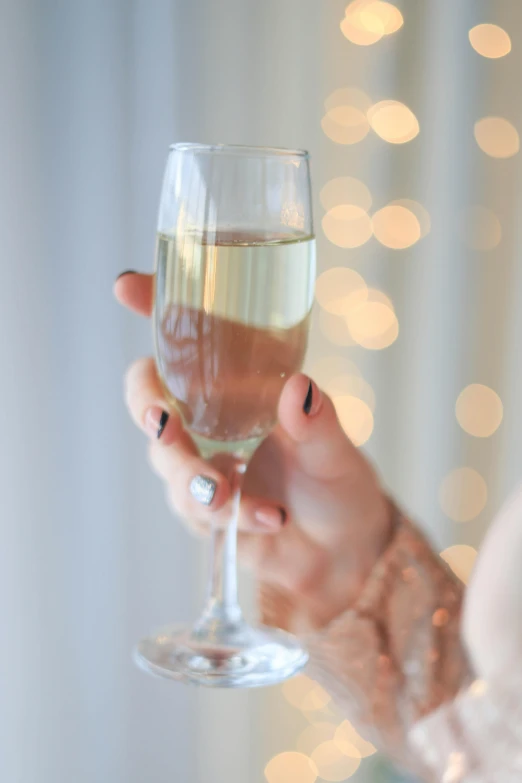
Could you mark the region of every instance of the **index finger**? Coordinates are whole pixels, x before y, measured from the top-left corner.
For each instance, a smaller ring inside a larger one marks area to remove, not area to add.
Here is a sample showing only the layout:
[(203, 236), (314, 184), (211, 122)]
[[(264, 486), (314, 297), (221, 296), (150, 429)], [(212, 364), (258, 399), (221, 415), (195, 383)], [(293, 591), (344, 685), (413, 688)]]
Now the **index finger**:
[(150, 316), (152, 312), (154, 292), (154, 274), (145, 274), (132, 271), (128, 271), (123, 273), (116, 279), (113, 290), (117, 300), (124, 306), (141, 315)]

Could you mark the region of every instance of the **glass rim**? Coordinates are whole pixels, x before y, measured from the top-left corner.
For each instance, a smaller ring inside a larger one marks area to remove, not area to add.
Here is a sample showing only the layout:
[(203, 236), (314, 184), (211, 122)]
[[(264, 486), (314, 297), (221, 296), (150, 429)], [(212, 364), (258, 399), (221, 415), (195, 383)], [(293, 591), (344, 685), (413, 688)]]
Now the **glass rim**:
[(270, 157), (297, 157), (306, 160), (310, 158), (309, 151), (302, 149), (294, 149), (279, 147), (262, 146), (229, 144), (206, 144), (186, 142), (173, 143), (169, 147), (169, 151), (208, 153), (219, 153), (223, 154), (230, 153), (249, 155), (256, 155)]

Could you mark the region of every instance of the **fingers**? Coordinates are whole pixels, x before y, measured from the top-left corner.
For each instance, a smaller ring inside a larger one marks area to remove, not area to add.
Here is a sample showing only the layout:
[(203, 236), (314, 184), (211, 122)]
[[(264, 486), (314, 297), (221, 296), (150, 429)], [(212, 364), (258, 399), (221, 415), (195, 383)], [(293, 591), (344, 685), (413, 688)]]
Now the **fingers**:
[(151, 316), (153, 304), (154, 275), (138, 273), (130, 270), (121, 274), (116, 280), (114, 284), (114, 293), (117, 299), (120, 303), (138, 314), (146, 316)]
[[(126, 404), (135, 423), (150, 437), (160, 439), (163, 445), (168, 445), (183, 438), (184, 434), (181, 421), (176, 412), (169, 410), (165, 399), (153, 358), (143, 358), (134, 362), (129, 368), (126, 374), (124, 384)], [(196, 450), (192, 446), (192, 451)]]
[[(230, 487), (225, 477), (213, 467), (178, 443), (166, 447), (159, 441), (152, 440), (149, 445), (149, 461), (154, 472), (167, 483), (170, 504), (180, 516), (198, 522), (207, 523), (214, 517), (219, 518), (218, 512), (225, 507), (230, 498)], [(226, 514), (222, 515), (226, 521)]]
[(335, 479), (347, 472), (353, 462), (360, 462), (362, 457), (343, 431), (337, 417), (332, 401), (307, 376), (300, 374), (292, 377), (284, 387), (279, 404), (279, 423), (281, 429), (293, 446), (295, 455), (299, 465), (306, 474), (319, 478)]
[[(152, 468), (167, 484), (170, 504), (180, 516), (191, 520), (194, 525), (208, 525), (212, 522), (225, 527), (229, 522), (232, 510), (229, 506), (230, 486), (224, 475), (215, 467), (201, 459), (193, 442), (184, 430), (179, 415), (168, 408), (153, 358), (138, 359), (131, 365), (125, 377), (125, 398), (131, 416), (136, 424), (150, 437), (149, 458)], [(286, 521), (287, 515), (284, 509), (261, 498), (246, 496), (242, 499), (239, 524), (242, 529), (265, 533), (277, 533)]]

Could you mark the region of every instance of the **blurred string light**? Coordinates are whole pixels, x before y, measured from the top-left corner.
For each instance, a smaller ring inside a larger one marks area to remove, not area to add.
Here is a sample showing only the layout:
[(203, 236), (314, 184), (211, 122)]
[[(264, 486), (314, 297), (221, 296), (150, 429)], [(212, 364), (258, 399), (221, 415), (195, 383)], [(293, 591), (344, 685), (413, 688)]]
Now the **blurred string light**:
[(401, 206), (413, 213), (417, 220), (420, 228), (420, 238), (424, 238), (431, 230), (431, 219), (429, 214), (425, 207), (424, 207), (417, 201), (410, 199), (403, 198), (401, 199), (397, 199), (391, 202), (389, 206)]
[(347, 347), (356, 345), (355, 341), (352, 336), (345, 318), (341, 316), (330, 313), (325, 310), (321, 309), (318, 316), (318, 328), (325, 338), (334, 345), (341, 347)]
[(355, 0), (346, 7), (345, 16), (340, 25), (342, 33), (350, 42), (364, 46), (372, 45), (380, 40), (385, 36), (393, 33), (400, 29), (404, 22), (402, 15), (398, 8), (391, 3), (380, 0)]
[(388, 347), (397, 339), (399, 331), (398, 321), (391, 300), (382, 292), (376, 289), (368, 289), (368, 294), (366, 299), (348, 310), (346, 314), (346, 320), (350, 334), (355, 342), (362, 347), (372, 350), (380, 350)]
[(339, 395), (332, 398), (341, 426), (355, 446), (359, 447), (366, 443), (372, 434), (374, 423), (373, 414), (368, 404), (359, 398), (352, 395)]
[(338, 726), (334, 723), (329, 721), (318, 721), (312, 723), (303, 730), (299, 736), (296, 743), (296, 750), (306, 755), (311, 756), (317, 746), (323, 742), (334, 740)]
[(354, 248), (362, 246), (374, 235), (379, 242), (387, 247), (395, 249), (406, 249), (428, 234), (431, 227), (430, 215), (421, 204), (411, 199), (397, 199), (377, 211), (371, 217), (369, 213), (372, 203), (371, 193), (364, 183), (352, 177), (340, 177), (327, 182), (320, 192), (321, 202), (327, 211), (322, 222), (323, 231), (328, 239), (337, 246), (344, 248)]
[(352, 776), (359, 768), (361, 759), (348, 756), (344, 754), (333, 740), (323, 742), (316, 747), (310, 757), (316, 768), (321, 779), (325, 781), (332, 781), (332, 783), (344, 781)]
[(462, 222), (461, 231), (464, 242), (471, 248), (476, 250), (487, 251), (494, 249), (500, 243), (502, 236), (502, 230), (500, 222), (497, 216), (489, 209), (480, 205), (472, 205), (465, 210), (462, 216)]
[(320, 685), (310, 678), (304, 675), (299, 675), (288, 680), (283, 684), (282, 689), (283, 695), (288, 702), (293, 706), (303, 711), (311, 711), (323, 709), (331, 700), (330, 696)]
[(356, 758), (363, 758), (368, 757), (376, 753), (376, 749), (374, 745), (362, 737), (348, 720), (344, 720), (337, 728), (334, 738), (334, 740), (343, 753), (347, 755), (352, 755)]
[(334, 91), (326, 100), (325, 105), (326, 113), (322, 120), (322, 129), (330, 139), (339, 144), (349, 145), (358, 143), (368, 134), (370, 127), (367, 116), (367, 112), (371, 105), (371, 100), (363, 91), (356, 88), (342, 88)]
[(323, 388), (332, 399), (343, 396), (349, 396), (356, 397), (364, 402), (373, 414), (374, 412), (376, 403), (375, 392), (368, 382), (358, 374), (342, 373), (332, 376), (326, 383)]
[(318, 278), (316, 282), (315, 294), (319, 305), (329, 312), (338, 315), (344, 315), (348, 308), (360, 302), (364, 302), (368, 297), (368, 288), (362, 276), (354, 270), (346, 267), (333, 267), (322, 273)]
[(441, 552), (441, 557), (449, 566), (456, 575), (463, 583), (467, 584), (473, 569), (477, 556), (477, 550), (470, 546), (466, 545), (453, 545)]
[(330, 341), (338, 345), (348, 345), (357, 344), (370, 350), (378, 350), (388, 347), (396, 340), (399, 332), (399, 325), (391, 300), (382, 292), (376, 289), (369, 289), (361, 276), (352, 269), (337, 267), (326, 271), (319, 276), (316, 286), (316, 297), (322, 309), (319, 316), (319, 328)]
[(469, 39), (472, 46), (480, 55), (489, 58), (499, 58), (508, 54), (511, 50), (511, 41), (507, 32), (502, 28), (493, 24), (481, 24), (472, 28), (469, 32)]
[(352, 177), (346, 176), (333, 179), (326, 183), (320, 192), (320, 201), (325, 210), (329, 210), (342, 204), (351, 204), (359, 207), (366, 212), (370, 211), (372, 204), (372, 196), (367, 186), (361, 181)]
[(368, 110), (367, 117), (370, 125), (376, 134), (389, 143), (398, 144), (402, 144), (411, 140), (417, 136), (419, 132), (419, 123), (414, 113), (405, 104), (395, 100), (384, 100), (375, 104)]
[(336, 376), (348, 375), (357, 377), (361, 377), (361, 372), (355, 363), (346, 357), (341, 355), (336, 355), (332, 356), (326, 356), (322, 357), (313, 363), (309, 369), (310, 373), (321, 388), (325, 388)]
[(376, 212), (372, 218), (372, 229), (377, 240), (385, 246), (394, 249), (405, 249), (413, 245), (420, 239), (422, 234), (419, 220), (413, 211), (402, 204), (395, 203), (386, 206)]
[(474, 130), (474, 135), (478, 145), (483, 152), (492, 157), (497, 158), (506, 158), (511, 157), (519, 151), (520, 145), (519, 135), (515, 127), (506, 118), (489, 116), (481, 119), (475, 123)]
[(493, 389), (481, 384), (470, 384), (462, 390), (457, 400), (455, 410), (457, 420), (464, 431), (471, 435), (483, 438), (491, 436), (499, 427), (503, 417), (503, 406), (500, 397)]
[(442, 509), (449, 518), (457, 522), (467, 522), (479, 515), (486, 505), (488, 496), (487, 486), (483, 477), (475, 470), (469, 467), (462, 467), (451, 472), (443, 479), (439, 492), (439, 501)]
[(323, 218), (322, 227), (327, 238), (334, 244), (342, 248), (356, 248), (366, 243), (372, 235), (372, 222), (367, 212), (359, 206), (351, 204), (341, 204), (329, 210)]
[(318, 771), (316, 765), (307, 755), (297, 752), (283, 752), (273, 757), (268, 763), (265, 768), (264, 774), (268, 783), (315, 783), (318, 775)]

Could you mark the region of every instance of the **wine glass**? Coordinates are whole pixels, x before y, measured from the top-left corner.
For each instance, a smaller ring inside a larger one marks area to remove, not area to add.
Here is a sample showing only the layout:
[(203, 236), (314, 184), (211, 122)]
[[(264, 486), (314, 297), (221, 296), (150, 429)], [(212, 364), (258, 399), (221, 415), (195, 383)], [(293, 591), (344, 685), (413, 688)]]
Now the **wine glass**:
[[(315, 277), (315, 254), (308, 155), (305, 151), (225, 145), (175, 144), (170, 148), (161, 197), (157, 243), (154, 327), (157, 366), (168, 402), (176, 408), (201, 455), (228, 477), (232, 488), (229, 526), (212, 530), (212, 553), (207, 605), (199, 621), (191, 628), (170, 627), (140, 642), (135, 655), (140, 666), (153, 674), (209, 686), (248, 687), (274, 684), (300, 671), (309, 658), (298, 640), (282, 630), (246, 624), (238, 603), (236, 551), (237, 521), (242, 479), (252, 454), (276, 424), (278, 400), (286, 379), (301, 368), (306, 348)], [(196, 489), (204, 494), (213, 490), (203, 480)]]

